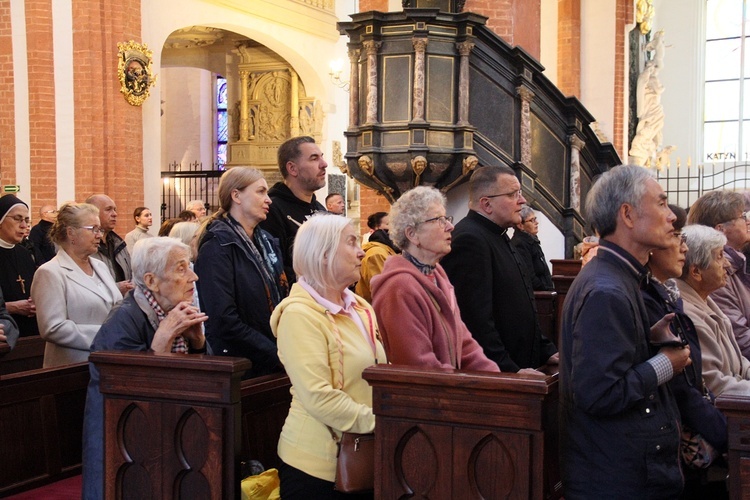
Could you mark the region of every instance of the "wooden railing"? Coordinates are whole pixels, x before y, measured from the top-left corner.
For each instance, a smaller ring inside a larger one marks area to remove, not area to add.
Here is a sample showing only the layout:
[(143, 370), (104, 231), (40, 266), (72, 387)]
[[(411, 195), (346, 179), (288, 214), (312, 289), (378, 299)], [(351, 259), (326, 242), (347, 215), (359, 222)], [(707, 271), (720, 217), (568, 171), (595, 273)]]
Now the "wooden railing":
[(82, 441), (82, 428), (87, 384), (89, 380), (88, 362), (63, 367), (32, 370), (0, 377), (0, 458), (0, 497), (35, 488), (80, 473)]
[(373, 408), (377, 417), (375, 498), (428, 498), (432, 500), (502, 498), (546, 499), (561, 497), (561, 487), (558, 464), (557, 375), (551, 372), (546, 380), (526, 378), (522, 375), (424, 370), (394, 365), (381, 365), (365, 369), (363, 376), (373, 386)]

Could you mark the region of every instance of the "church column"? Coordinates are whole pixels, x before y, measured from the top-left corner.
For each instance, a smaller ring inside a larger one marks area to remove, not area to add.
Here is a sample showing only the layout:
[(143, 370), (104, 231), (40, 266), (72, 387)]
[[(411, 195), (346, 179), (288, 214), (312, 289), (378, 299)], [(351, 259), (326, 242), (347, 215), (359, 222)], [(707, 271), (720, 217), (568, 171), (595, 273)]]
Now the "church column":
[(359, 65), (360, 49), (349, 49), (350, 67), (350, 83), (349, 106), (349, 129), (356, 128), (359, 124)]
[(239, 141), (244, 142), (248, 141), (249, 131), (248, 100), (248, 81), (250, 72), (246, 70), (240, 70), (241, 90), (240, 119), (240, 134)]
[(475, 44), (467, 40), (456, 44), (460, 56), (459, 77), (459, 84), (458, 107), (459, 115), (457, 125), (461, 126), (465, 126), (469, 125), (468, 115), (469, 117), (469, 56)]
[(415, 50), (414, 73), (413, 102), (412, 121), (423, 122), (424, 118), (425, 76), (425, 52), (428, 42), (427, 38), (420, 37), (412, 39), (412, 43)]
[(296, 137), (300, 134), (299, 123), (299, 115), (300, 111), (299, 106), (299, 92), (298, 77), (296, 72), (291, 68), (289, 69), (291, 86), (291, 104), (290, 115), (291, 113), (290, 121), (291, 137)]
[(521, 99), (521, 121), (520, 125), (521, 155), (521, 162), (528, 168), (532, 168), (531, 155), (531, 132), (530, 103), (535, 96), (531, 90), (522, 86), (517, 87), (517, 94)]
[(370, 40), (362, 43), (366, 51), (367, 57), (368, 84), (366, 118), (366, 124), (372, 124), (377, 122), (378, 98), (378, 81), (377, 54), (382, 43)]
[(580, 212), (581, 208), (581, 203), (580, 198), (581, 194), (580, 185), (580, 153), (586, 143), (576, 135), (570, 135), (568, 138), (571, 146), (570, 169), (570, 207)]

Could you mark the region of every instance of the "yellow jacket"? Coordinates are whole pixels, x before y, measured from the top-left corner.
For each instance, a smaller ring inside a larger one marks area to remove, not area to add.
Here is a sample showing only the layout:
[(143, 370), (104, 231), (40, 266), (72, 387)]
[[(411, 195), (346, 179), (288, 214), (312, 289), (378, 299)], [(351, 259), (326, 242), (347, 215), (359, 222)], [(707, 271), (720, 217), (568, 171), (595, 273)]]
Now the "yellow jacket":
[(363, 298), (368, 302), (372, 303), (372, 298), (370, 282), (373, 277), (381, 273), (386, 259), (396, 253), (392, 248), (385, 244), (377, 242), (368, 242), (362, 247), (366, 254), (362, 261), (360, 271), (360, 279), (357, 283), (355, 289), (355, 293)]
[(371, 337), (375, 339), (375, 351), (352, 319), (342, 314), (332, 315), (322, 306), (297, 282), (292, 288), (290, 295), (275, 308), (271, 317), (271, 328), (277, 339), (279, 356), (292, 383), (292, 400), (290, 410), (283, 427), (278, 446), (278, 455), (286, 463), (315, 477), (328, 481), (335, 479), (337, 449), (327, 425), (339, 434), (343, 431), (362, 433), (373, 432), (375, 425), (375, 417), (372, 411), (372, 389), (361, 376), (364, 369), (377, 363), (386, 363), (386, 356), (381, 342), (374, 311), (369, 304), (358, 296), (356, 309)]

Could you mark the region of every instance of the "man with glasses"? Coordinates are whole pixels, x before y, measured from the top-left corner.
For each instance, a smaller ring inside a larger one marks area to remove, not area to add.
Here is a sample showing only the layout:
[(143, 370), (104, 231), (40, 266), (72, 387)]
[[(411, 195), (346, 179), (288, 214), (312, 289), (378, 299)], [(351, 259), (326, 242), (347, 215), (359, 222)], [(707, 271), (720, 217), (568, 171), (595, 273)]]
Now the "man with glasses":
[(743, 251), (750, 240), (750, 231), (748, 231), (748, 213), (744, 211), (745, 204), (743, 194), (729, 191), (713, 191), (703, 195), (691, 207), (688, 216), (688, 223), (709, 226), (723, 233), (727, 239), (727, 243), (724, 247), (724, 254), (730, 265), (727, 278), (727, 284), (709, 295), (719, 308), (731, 321), (734, 335), (744, 357), (750, 359), (750, 275), (746, 271), (746, 259)]
[(32, 227), (29, 235), (29, 239), (36, 251), (37, 266), (41, 266), (55, 256), (57, 251), (54, 245), (48, 237), (48, 233), (56, 219), (58, 211), (53, 205), (43, 205), (40, 210), (40, 221), (36, 225)]
[(12, 194), (8, 194), (0, 198), (0, 286), (7, 310), (15, 321), (20, 331), (21, 336), (39, 335), (36, 319), (36, 307), (29, 295), (36, 267), (32, 256), (28, 250), (20, 244), (30, 224), (28, 205)]
[(99, 246), (99, 251), (91, 256), (106, 264), (123, 297), (129, 290), (133, 289), (131, 260), (124, 241), (114, 230), (117, 222), (117, 208), (115, 202), (108, 196), (104, 194), (95, 194), (86, 199), (86, 203), (94, 204), (99, 210), (100, 228), (93, 228), (92, 231), (101, 232), (102, 236)]
[(553, 343), (541, 333), (531, 283), (523, 270), (521, 261), (507, 234), (507, 229), (522, 222), (520, 212), (526, 201), (521, 193), (520, 184), (512, 168), (495, 166), (478, 168), (471, 176), (469, 187), (469, 214), (457, 224), (452, 236), (452, 250), (441, 262), (455, 288), (461, 315), (471, 334), (483, 348), (485, 355), (496, 363), (502, 371), (531, 373), (544, 378), (543, 374), (534, 370), (547, 363), (557, 364), (557, 350)]

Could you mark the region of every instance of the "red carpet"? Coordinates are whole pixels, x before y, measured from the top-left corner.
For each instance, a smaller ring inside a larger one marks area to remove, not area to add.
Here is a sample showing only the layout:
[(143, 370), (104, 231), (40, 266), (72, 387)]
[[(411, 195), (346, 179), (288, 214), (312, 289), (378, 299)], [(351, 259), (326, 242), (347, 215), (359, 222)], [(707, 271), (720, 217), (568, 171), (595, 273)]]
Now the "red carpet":
[(82, 482), (81, 475), (77, 475), (48, 485), (43, 487), (17, 494), (6, 498), (9, 500), (78, 500), (81, 498)]

